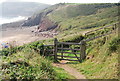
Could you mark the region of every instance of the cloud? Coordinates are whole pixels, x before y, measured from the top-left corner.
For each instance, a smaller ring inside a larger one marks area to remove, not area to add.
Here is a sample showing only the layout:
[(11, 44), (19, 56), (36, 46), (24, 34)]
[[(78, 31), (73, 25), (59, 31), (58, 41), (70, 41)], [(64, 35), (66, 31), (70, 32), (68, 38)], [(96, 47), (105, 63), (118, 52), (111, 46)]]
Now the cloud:
[(21, 2), (21, 0), (0, 0), (1, 4), (3, 2)]

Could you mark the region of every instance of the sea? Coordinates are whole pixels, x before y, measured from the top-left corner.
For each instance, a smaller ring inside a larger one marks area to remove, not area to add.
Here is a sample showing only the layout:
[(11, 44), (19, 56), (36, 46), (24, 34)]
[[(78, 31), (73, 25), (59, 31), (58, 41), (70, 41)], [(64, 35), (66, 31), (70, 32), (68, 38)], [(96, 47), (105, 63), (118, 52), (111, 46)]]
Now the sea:
[(0, 25), (7, 23), (16, 22), (16, 21), (25, 20), (27, 18), (23, 16), (17, 16), (15, 17), (0, 17)]

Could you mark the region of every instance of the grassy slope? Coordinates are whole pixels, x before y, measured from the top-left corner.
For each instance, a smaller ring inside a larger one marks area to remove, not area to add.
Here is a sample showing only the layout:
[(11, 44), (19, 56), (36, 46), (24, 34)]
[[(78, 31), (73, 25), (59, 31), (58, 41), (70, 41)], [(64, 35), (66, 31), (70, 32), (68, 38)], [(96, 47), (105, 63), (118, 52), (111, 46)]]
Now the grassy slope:
[(3, 79), (29, 79), (27, 80), (34, 79), (32, 80), (41, 79), (59, 79), (61, 81), (61, 79), (66, 79), (71, 78), (69, 79), (74, 79), (74, 77), (70, 75), (62, 69), (54, 67), (50, 64), (53, 62), (49, 60), (49, 57), (48, 59), (42, 56), (37, 52), (35, 50), (28, 47), (25, 48), (24, 47), (21, 51), (17, 51), (17, 53), (14, 53), (10, 55), (6, 56), (3, 55), (1, 60), (3, 61), (0, 64), (0, 66), (2, 66), (1, 70), (2, 76), (1, 75), (0, 80)]
[[(81, 8), (81, 4), (72, 5), (68, 4), (70, 5), (63, 5), (57, 8), (57, 10), (56, 10), (51, 13), (47, 15), (51, 20), (58, 23), (58, 28), (54, 29), (56, 30), (60, 33), (58, 34), (60, 35), (56, 36), (59, 40), (59, 38), (64, 40), (65, 39), (69, 39), (75, 36), (77, 36), (95, 28), (102, 27), (109, 24), (117, 22), (119, 14), (118, 13), (118, 7), (115, 6), (111, 7), (103, 7), (105, 8), (99, 7), (101, 8), (97, 9), (96, 8), (98, 4), (93, 6), (89, 5), (85, 6), (85, 5)], [(85, 12), (88, 7), (89, 7), (94, 10), (92, 11), (94, 12), (95, 13), (91, 13), (89, 11), (91, 11), (93, 10), (88, 10), (88, 12), (90, 13), (89, 14), (88, 14)], [(74, 13), (71, 11), (69, 11), (69, 9), (75, 10)], [(75, 8), (77, 7), (80, 6), (79, 8), (79, 9), (74, 9)], [(72, 14), (75, 16), (67, 16), (71, 14)], [(78, 12), (79, 14), (80, 15), (73, 14), (76, 13)], [(79, 11), (80, 8), (84, 11)], [(67, 10), (68, 11), (70, 12), (68, 14)], [(84, 14), (81, 14), (79, 13), (83, 13)], [(82, 9), (85, 9), (86, 10), (84, 10)], [(86, 13), (87, 15), (85, 15)]]
[[(94, 14), (99, 10), (97, 9), (108, 8), (116, 5), (114, 4), (70, 4), (72, 5), (68, 4), (63, 4), (61, 5), (60, 4), (52, 6), (55, 7), (55, 8), (52, 13), (49, 13), (48, 16), (49, 16), (51, 20), (59, 22), (65, 20), (69, 18), (71, 18), (79, 16), (87, 16), (93, 14)], [(49, 8), (48, 9), (48, 10), (52, 8), (51, 7)]]
[[(86, 55), (90, 57), (90, 58), (86, 60), (82, 63), (73, 64), (70, 66), (76, 67), (74, 68), (79, 69), (77, 70), (81, 72), (89, 79), (118, 79), (118, 50), (120, 50), (120, 47), (117, 48), (117, 50), (112, 52), (109, 48), (110, 48), (110, 43), (111, 41), (115, 41), (118, 37), (114, 34), (110, 36), (109, 35), (109, 39), (105, 41), (104, 38), (100, 38), (95, 40), (91, 42), (91, 46), (88, 47), (87, 50), (88, 55)], [(119, 42), (117, 42), (116, 45), (119, 45)], [(105, 43), (105, 44), (103, 43), (104, 41)], [(113, 42), (112, 43), (113, 45)]]
[[(58, 23), (58, 27), (54, 30), (56, 30), (60, 33), (56, 36), (55, 37), (62, 41), (66, 41), (75, 40), (81, 36), (81, 34), (83, 34), (88, 31), (92, 30), (99, 27), (104, 27), (102, 26), (108, 25), (114, 23), (118, 21), (118, 15), (119, 17), (118, 11), (118, 7), (116, 6), (108, 7), (104, 4), (103, 5), (107, 7), (102, 8), (99, 4), (95, 4), (94, 3), (92, 7), (91, 4), (85, 4), (87, 5), (81, 4), (62, 4), (64, 5), (60, 5), (52, 6), (52, 7), (47, 9), (46, 11), (54, 9), (54, 11), (53, 11), (47, 15), (48, 18), (53, 21), (57, 23)], [(82, 15), (80, 14), (76, 14), (78, 15), (74, 14), (72, 11), (66, 12), (70, 9), (69, 8), (73, 10), (75, 10), (71, 8), (75, 8), (79, 6), (80, 6), (78, 10), (77, 8), (75, 12), (83, 13)], [(89, 12), (91, 10), (87, 11), (90, 13), (88, 14), (86, 12), (85, 13), (87, 7), (89, 7), (89, 6), (93, 9), (94, 13), (95, 14), (93, 14)], [(85, 9), (84, 11), (79, 11), (79, 9)], [(75, 16), (68, 16), (70, 17), (66, 16), (69, 15), (72, 14)], [(95, 7), (99, 7), (97, 6), (99, 5), (100, 8), (99, 9)], [(82, 8), (81, 7), (81, 5), (85, 5)], [(85, 15), (83, 14), (87, 14), (87, 15)], [(50, 40), (49, 41), (50, 43)], [(52, 43), (52, 40), (51, 41)], [(47, 42), (48, 44), (48, 41)]]

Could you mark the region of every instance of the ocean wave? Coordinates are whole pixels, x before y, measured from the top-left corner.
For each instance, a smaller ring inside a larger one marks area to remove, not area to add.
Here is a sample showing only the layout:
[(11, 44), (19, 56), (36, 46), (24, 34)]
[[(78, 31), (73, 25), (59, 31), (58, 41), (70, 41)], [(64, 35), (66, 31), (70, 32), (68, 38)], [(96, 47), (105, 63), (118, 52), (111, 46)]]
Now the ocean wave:
[(19, 17), (7, 18), (2, 18), (4, 17), (0, 18), (0, 24), (2, 24), (14, 22), (22, 20), (25, 20), (27, 18), (23, 16), (17, 16)]

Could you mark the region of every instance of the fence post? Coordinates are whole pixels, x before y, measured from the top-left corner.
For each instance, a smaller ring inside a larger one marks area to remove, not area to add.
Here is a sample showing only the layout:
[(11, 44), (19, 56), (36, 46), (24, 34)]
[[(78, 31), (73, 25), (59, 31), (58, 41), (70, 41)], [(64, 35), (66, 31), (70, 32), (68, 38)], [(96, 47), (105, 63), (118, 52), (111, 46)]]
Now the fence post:
[(44, 56), (45, 56), (44, 47), (44, 45), (42, 45), (40, 49), (39, 47), (40, 50), (39, 53)]
[(58, 41), (56, 37), (54, 40), (54, 58), (57, 63), (57, 45)]
[(117, 31), (117, 26), (116, 25), (118, 24), (115, 24), (114, 27), (115, 34)]
[(81, 61), (85, 59), (86, 57), (86, 42), (85, 41), (81, 41), (81, 47), (80, 51), (81, 49), (80, 53), (81, 51), (80, 55), (80, 59)]

